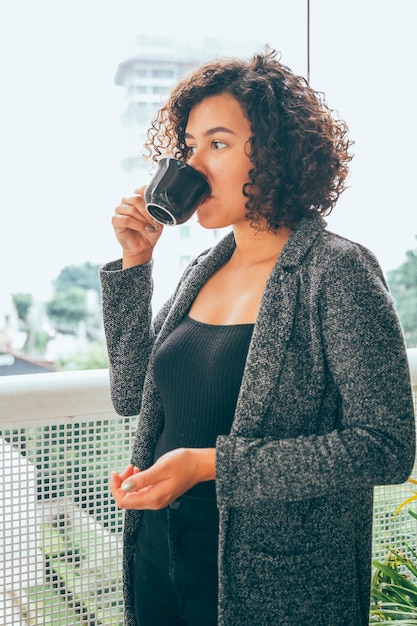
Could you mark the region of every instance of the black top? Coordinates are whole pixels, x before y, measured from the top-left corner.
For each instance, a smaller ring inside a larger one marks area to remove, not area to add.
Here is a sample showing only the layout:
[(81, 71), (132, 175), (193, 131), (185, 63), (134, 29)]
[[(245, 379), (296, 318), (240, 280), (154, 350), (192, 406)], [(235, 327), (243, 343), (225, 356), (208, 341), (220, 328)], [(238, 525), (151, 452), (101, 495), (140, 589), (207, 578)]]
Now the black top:
[[(155, 360), (155, 380), (160, 392), (164, 408), (164, 427), (155, 450), (155, 460), (168, 451), (179, 447), (210, 448), (215, 447), (217, 436), (230, 432), (249, 345), (254, 325), (244, 324), (220, 326), (201, 323), (187, 316), (170, 335), (160, 347)], [(215, 497), (214, 480), (196, 484), (187, 494), (200, 497)]]

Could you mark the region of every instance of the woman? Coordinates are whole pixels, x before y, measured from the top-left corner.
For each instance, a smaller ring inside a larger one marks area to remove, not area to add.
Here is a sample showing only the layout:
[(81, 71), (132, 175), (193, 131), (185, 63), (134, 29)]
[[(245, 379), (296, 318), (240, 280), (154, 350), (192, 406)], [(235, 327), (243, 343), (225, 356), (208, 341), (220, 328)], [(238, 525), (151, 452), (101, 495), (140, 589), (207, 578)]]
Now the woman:
[(212, 194), (197, 210), (202, 228), (233, 227), (229, 235), (190, 264), (170, 300), (152, 320), (152, 253), (163, 229), (144, 211), (143, 188), (118, 206), (112, 221), (124, 258), (106, 265), (101, 271), (104, 316), (110, 363), (112, 397), (116, 411), (125, 416), (140, 413), (131, 466), (111, 478), (111, 491), (119, 507), (126, 509), (124, 563), (126, 624), (130, 626), (176, 625), (269, 626), (355, 626), (368, 624), (371, 556), (372, 498), (374, 485), (405, 482), (413, 467), (415, 437), (412, 400), (406, 354), (398, 320), (377, 261), (366, 248), (326, 231), (323, 216), (330, 212), (344, 188), (351, 157), (346, 125), (335, 118), (322, 97), (280, 62), (274, 52), (267, 51), (247, 61), (228, 59), (208, 62), (178, 84), (152, 124), (147, 145), (155, 160), (166, 154), (187, 161), (207, 177)]

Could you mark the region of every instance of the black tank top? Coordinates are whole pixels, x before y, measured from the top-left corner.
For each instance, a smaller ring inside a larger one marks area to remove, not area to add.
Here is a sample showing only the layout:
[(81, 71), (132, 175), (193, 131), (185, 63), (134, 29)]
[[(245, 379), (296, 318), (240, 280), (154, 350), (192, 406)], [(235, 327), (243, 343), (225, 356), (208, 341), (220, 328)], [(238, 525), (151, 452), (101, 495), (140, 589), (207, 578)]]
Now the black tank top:
[[(221, 326), (198, 322), (187, 316), (169, 336), (160, 347), (155, 359), (155, 380), (160, 392), (164, 409), (164, 427), (155, 450), (155, 460), (168, 451), (180, 447), (213, 448), (219, 435), (230, 432), (249, 345), (254, 325), (244, 324)], [(194, 486), (187, 494), (202, 497), (215, 497), (214, 481), (205, 481)]]

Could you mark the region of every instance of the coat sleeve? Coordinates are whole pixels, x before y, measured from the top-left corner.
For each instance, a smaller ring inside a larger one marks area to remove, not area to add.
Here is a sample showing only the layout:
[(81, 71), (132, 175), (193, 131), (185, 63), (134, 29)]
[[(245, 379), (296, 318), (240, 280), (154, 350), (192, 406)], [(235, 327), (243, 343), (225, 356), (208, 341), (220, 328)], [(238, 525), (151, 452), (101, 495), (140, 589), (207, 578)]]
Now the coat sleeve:
[(365, 249), (357, 247), (354, 253), (345, 254), (336, 267), (320, 273), (314, 295), (323, 352), (328, 369), (338, 390), (341, 412), (336, 428), (327, 433), (281, 439), (220, 436), (216, 445), (216, 486), (219, 504), (229, 506), (239, 506), (258, 499), (294, 501), (336, 494), (341, 490), (371, 488), (377, 485), (404, 482), (411, 473), (415, 457), (415, 423), (408, 361), (402, 333), (394, 306), (375, 258)]
[(149, 359), (155, 338), (160, 329), (169, 307), (168, 303), (163, 307), (154, 320), (152, 320), (151, 298), (153, 293), (152, 270), (152, 261), (146, 264), (123, 270), (120, 261), (114, 261), (103, 266), (100, 270), (102, 297), (103, 320), (109, 360), (109, 371), (112, 402), (117, 413), (126, 416), (137, 415), (140, 410), (143, 386)]
[(153, 318), (152, 309), (153, 282), (152, 277), (153, 261), (124, 270), (120, 259), (106, 264), (100, 270), (103, 319), (109, 362), (110, 385), (112, 402), (117, 413), (124, 416), (138, 415), (142, 404), (142, 393), (152, 348), (165, 320), (171, 309), (177, 295), (193, 268), (208, 252), (204, 251), (186, 268), (172, 295)]

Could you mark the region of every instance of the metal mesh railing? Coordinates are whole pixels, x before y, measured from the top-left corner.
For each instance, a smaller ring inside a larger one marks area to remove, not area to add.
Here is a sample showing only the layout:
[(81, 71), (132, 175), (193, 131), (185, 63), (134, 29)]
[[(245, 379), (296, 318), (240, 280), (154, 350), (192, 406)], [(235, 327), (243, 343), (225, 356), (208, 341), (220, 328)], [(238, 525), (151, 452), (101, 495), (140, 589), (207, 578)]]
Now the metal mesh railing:
[[(83, 373), (79, 373), (81, 383), (59, 375), (37, 375), (36, 386), (28, 389), (27, 395), (18, 401), (13, 384), (7, 394), (0, 395), (0, 468), (0, 626), (123, 626), (123, 609), (121, 573), (123, 513), (115, 507), (108, 488), (110, 472), (114, 469), (119, 471), (129, 463), (132, 440), (136, 426), (136, 418), (122, 418), (111, 412), (110, 400), (101, 400), (107, 389), (107, 375), (89, 378)], [(405, 508), (394, 518), (395, 509), (417, 489), (414, 484), (380, 487), (375, 490), (373, 557), (383, 561), (390, 547), (400, 547), (405, 542), (417, 548), (417, 520), (409, 515), (408, 508), (417, 511), (417, 502)], [(60, 380), (67, 381), (55, 399), (52, 392)], [(91, 411), (97, 406), (97, 413), (85, 416), (86, 407)], [(38, 409), (28, 409), (33, 397)], [(46, 390), (40, 389), (40, 381), (47, 381)], [(96, 391), (88, 392), (90, 381)], [(417, 408), (417, 387), (415, 387), (415, 404)], [(50, 396), (39, 406), (45, 394)], [(75, 402), (74, 398), (77, 393), (81, 399)], [(417, 479), (416, 468), (412, 476)]]
[(35, 427), (23, 425), (2, 431), (0, 443), (0, 471), (3, 478), (0, 485), (3, 506), (0, 515), (0, 585), (3, 589), (3, 604), (0, 608), (0, 624), (7, 625), (59, 626), (80, 624), (91, 626), (120, 626), (123, 622), (121, 583), (121, 552), (122, 512), (115, 507), (108, 489), (109, 476), (112, 469), (120, 471), (129, 461), (134, 424), (132, 418), (124, 419), (115, 415), (114, 419), (97, 419), (79, 422), (75, 419), (48, 421)]

